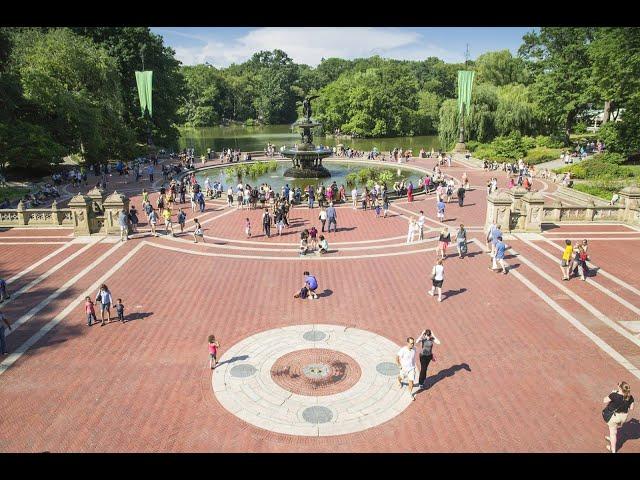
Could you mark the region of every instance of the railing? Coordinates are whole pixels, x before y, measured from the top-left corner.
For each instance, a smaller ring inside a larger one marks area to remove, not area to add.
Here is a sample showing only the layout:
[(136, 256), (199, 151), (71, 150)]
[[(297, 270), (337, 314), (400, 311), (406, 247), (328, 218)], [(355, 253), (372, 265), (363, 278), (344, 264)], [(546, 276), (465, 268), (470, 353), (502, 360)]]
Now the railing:
[(73, 215), (71, 209), (39, 208), (41, 209), (4, 209), (0, 210), (0, 226), (5, 227), (26, 227), (59, 226), (73, 226)]

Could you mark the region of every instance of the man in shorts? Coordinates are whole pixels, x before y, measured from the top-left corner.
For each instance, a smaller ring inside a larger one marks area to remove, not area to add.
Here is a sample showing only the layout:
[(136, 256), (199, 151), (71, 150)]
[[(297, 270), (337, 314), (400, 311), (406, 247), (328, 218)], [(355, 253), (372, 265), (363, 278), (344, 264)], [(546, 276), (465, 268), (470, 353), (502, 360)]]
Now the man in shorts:
[(501, 235), (496, 238), (495, 244), (495, 253), (493, 257), (492, 264), (493, 265), (489, 268), (493, 271), (500, 272), (500, 268), (498, 268), (498, 263), (501, 268), (503, 274), (507, 274), (508, 266), (504, 259), (505, 255), (506, 246), (503, 240)]
[(409, 392), (415, 402), (415, 396), (413, 393), (413, 388), (417, 378), (417, 372), (415, 356), (415, 341), (413, 337), (407, 337), (407, 344), (397, 352), (396, 361), (397, 364), (400, 368), (400, 373), (398, 377), (398, 382), (401, 388), (404, 380), (408, 381)]

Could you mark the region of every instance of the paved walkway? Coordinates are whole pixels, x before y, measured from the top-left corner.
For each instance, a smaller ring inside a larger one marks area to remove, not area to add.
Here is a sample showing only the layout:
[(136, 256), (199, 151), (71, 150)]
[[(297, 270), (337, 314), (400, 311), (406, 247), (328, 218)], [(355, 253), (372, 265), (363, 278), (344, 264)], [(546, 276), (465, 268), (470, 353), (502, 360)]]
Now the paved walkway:
[[(440, 303), (426, 294), (439, 229), (433, 196), (393, 202), (390, 219), (342, 206), (338, 209), (339, 231), (328, 236), (332, 253), (322, 257), (297, 255), (297, 231), (317, 221), (317, 211), (295, 208), (291, 230), (281, 237), (263, 238), (254, 222), (255, 238), (244, 238), (243, 219), (258, 212), (226, 208), (223, 202), (209, 202), (202, 218), (207, 244), (194, 245), (190, 236), (151, 238), (145, 224), (129, 243), (107, 238), (72, 238), (68, 229), (50, 230), (13, 229), (0, 232), (0, 271), (14, 297), (1, 309), (16, 327), (6, 336), (10, 354), (0, 362), (0, 451), (166, 452), (603, 452), (606, 429), (600, 415), (602, 398), (621, 380), (629, 381), (634, 393), (640, 392), (640, 283), (638, 279), (640, 231), (621, 225), (547, 225), (543, 234), (509, 236), (511, 274), (504, 276), (488, 271), (489, 258), (483, 250), (487, 176), (497, 176), (506, 187), (506, 174), (477, 170), (464, 160), (443, 171), (457, 179), (466, 171), (473, 187), (463, 208), (448, 204), (444, 226), (465, 223), (470, 233), (469, 255), (461, 260), (450, 252), (445, 264), (444, 302)], [(436, 361), (429, 366), (426, 390), (417, 393), (415, 401), (395, 383), (395, 353), (410, 335), (415, 336), (430, 327), (443, 343), (435, 347)], [(83, 305), (85, 295), (94, 296), (100, 283), (107, 283), (115, 298), (123, 298), (129, 322), (86, 327)], [(563, 239), (589, 239), (592, 273), (587, 281), (561, 282), (559, 263)], [(406, 245), (407, 219), (421, 209), (429, 216), (425, 241)], [(301, 287), (303, 270), (310, 270), (319, 279), (318, 300), (294, 300), (291, 295)], [(640, 452), (640, 424), (634, 419), (622, 429), (620, 452)], [(219, 339), (221, 368), (210, 372), (206, 338), (212, 333)], [(554, 185), (535, 180), (534, 187), (553, 197)], [(425, 158), (408, 164), (431, 170), (434, 161)], [(114, 180), (117, 190), (140, 190)], [(131, 200), (140, 208), (139, 195)]]

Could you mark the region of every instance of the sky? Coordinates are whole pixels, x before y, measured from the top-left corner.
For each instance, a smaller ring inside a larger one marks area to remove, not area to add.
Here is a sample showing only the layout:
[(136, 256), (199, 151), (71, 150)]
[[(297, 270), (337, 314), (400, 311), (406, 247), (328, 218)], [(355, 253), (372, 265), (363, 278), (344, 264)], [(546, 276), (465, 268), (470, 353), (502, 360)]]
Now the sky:
[(422, 60), (433, 55), (449, 63), (464, 62), (467, 42), (471, 61), (487, 51), (508, 49), (515, 55), (522, 42), (522, 36), (526, 33), (532, 31), (535, 27), (373, 27), (260, 27), (152, 27), (151, 31), (162, 36), (166, 45), (174, 49), (179, 60), (187, 66), (207, 62), (218, 68), (223, 68), (233, 63), (241, 63), (247, 60), (257, 51), (279, 49), (283, 50), (297, 63), (317, 66), (323, 58), (337, 57), (349, 59), (378, 55), (382, 57), (407, 60)]

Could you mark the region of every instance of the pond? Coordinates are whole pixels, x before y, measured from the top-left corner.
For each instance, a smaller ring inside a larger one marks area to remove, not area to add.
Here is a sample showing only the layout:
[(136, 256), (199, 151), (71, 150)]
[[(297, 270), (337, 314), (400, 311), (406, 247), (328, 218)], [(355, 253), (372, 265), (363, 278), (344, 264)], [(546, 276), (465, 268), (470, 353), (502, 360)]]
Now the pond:
[[(317, 185), (322, 182), (325, 186), (335, 181), (338, 186), (344, 184), (346, 188), (350, 190), (345, 178), (349, 173), (358, 171), (372, 165), (346, 162), (323, 162), (324, 166), (331, 172), (331, 178), (317, 179), (297, 178), (283, 177), (284, 173), (291, 165), (291, 161), (280, 161), (276, 170), (253, 178), (248, 176), (239, 180), (236, 176), (228, 177), (225, 173), (225, 167), (201, 170), (196, 175), (199, 184), (204, 185), (205, 178), (209, 177), (211, 183), (220, 180), (226, 189), (230, 185), (235, 186), (241, 181), (253, 186), (268, 183), (277, 193), (286, 183), (291, 187), (304, 188), (308, 185)], [(393, 173), (393, 180), (386, 185), (391, 188), (396, 180), (412, 181), (414, 186), (417, 187), (420, 176), (419, 172), (388, 166), (381, 166), (377, 168), (388, 170)]]
[[(242, 151), (263, 151), (269, 141), (279, 147), (283, 145), (292, 146), (301, 140), (298, 132), (291, 129), (291, 125), (273, 125), (257, 127), (246, 127), (241, 125), (237, 126), (197, 128), (180, 128), (179, 149), (194, 148), (197, 156), (205, 153), (208, 147), (219, 153), (223, 148), (238, 148)], [(338, 144), (364, 151), (370, 151), (375, 147), (382, 152), (387, 152), (395, 148), (412, 149), (416, 155), (421, 148), (437, 150), (440, 146), (437, 135), (430, 136), (399, 137), (368, 139), (352, 139), (315, 136), (314, 143), (332, 147)]]

